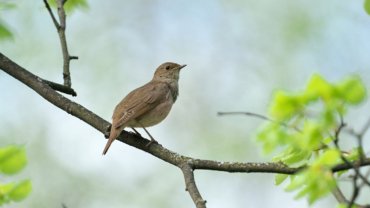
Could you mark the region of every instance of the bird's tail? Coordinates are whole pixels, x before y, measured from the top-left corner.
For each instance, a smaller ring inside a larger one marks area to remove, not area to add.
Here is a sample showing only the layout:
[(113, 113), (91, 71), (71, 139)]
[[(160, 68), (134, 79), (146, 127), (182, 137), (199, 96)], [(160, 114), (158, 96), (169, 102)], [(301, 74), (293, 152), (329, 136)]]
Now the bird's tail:
[(113, 142), (117, 137), (118, 136), (117, 133), (118, 131), (114, 129), (113, 128), (112, 126), (112, 130), (111, 130), (109, 138), (104, 149), (102, 154), (105, 155), (107, 152), (109, 148)]

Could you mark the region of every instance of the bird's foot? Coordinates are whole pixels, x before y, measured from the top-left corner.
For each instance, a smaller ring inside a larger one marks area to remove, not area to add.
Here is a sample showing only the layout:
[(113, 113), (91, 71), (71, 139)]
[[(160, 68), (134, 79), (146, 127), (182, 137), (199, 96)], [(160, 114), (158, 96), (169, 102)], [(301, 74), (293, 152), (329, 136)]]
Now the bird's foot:
[(146, 145), (146, 147), (148, 147), (152, 144), (154, 143), (155, 144), (159, 144), (158, 141), (157, 141), (153, 138), (150, 136), (150, 140), (151, 139)]

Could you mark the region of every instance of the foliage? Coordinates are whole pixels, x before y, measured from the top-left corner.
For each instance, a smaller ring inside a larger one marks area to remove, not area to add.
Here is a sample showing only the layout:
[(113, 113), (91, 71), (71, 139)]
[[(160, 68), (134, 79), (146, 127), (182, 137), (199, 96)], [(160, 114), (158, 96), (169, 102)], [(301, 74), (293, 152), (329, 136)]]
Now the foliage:
[[(87, 9), (88, 8), (88, 4), (87, 4), (86, 0), (69, 0), (65, 3), (64, 7), (65, 11), (70, 13), (74, 11), (74, 10), (79, 8), (83, 9)], [(48, 0), (48, 2), (52, 7), (56, 8), (56, 0)]]
[[(65, 3), (64, 7), (66, 11), (66, 12), (71, 13), (76, 9), (80, 8), (81, 9), (87, 9), (88, 5), (86, 0), (69, 0)], [(6, 23), (1, 19), (1, 14), (0, 17), (0, 41), (3, 40), (11, 39), (13, 38), (13, 34)], [(13, 2), (2, 1), (4, 2), (0, 2), (0, 15), (2, 10), (10, 10), (16, 8), (16, 4)], [(56, 8), (56, 0), (48, 0), (48, 2), (52, 7)]]
[[(0, 172), (5, 175), (13, 175), (19, 172), (26, 166), (27, 162), (26, 155), (25, 151), (23, 147), (15, 146), (14, 145), (0, 148)], [(31, 182), (28, 178), (24, 180), (18, 181), (16, 182), (0, 183), (0, 206), (13, 201), (17, 202), (22, 200), (28, 196), (31, 191), (32, 187)]]
[[(274, 121), (267, 124), (262, 128), (258, 135), (258, 140), (263, 144), (263, 148), (266, 153), (283, 149), (278, 155), (274, 157), (274, 161), (278, 162), (282, 162), (291, 167), (306, 167), (297, 174), (290, 177), (290, 183), (286, 188), (287, 191), (298, 191), (296, 198), (307, 196), (310, 204), (329, 193), (336, 183), (335, 178), (331, 170), (332, 167), (342, 162), (340, 150), (334, 144), (336, 137), (336, 132), (341, 124), (341, 120), (346, 114), (349, 108), (360, 103), (365, 100), (366, 94), (366, 90), (360, 78), (356, 76), (352, 76), (336, 83), (330, 83), (319, 75), (315, 74), (311, 78), (307, 85), (305, 90), (297, 93), (292, 93), (281, 91), (276, 92), (270, 107), (270, 115)], [(358, 159), (358, 149), (354, 149), (351, 154), (345, 155), (348, 160), (353, 160)], [(278, 186), (289, 176), (277, 174), (275, 181)]]
[[(13, 36), (12, 32), (11, 31), (5, 23), (1, 20), (1, 15), (0, 18), (0, 41), (3, 40), (7, 39), (11, 39)], [(14, 3), (6, 2), (0, 2), (0, 15), (2, 10), (9, 10), (15, 8), (15, 4)]]
[(12, 33), (5, 24), (0, 22), (0, 40), (9, 39), (13, 37)]
[(370, 15), (370, 0), (365, 0), (364, 4), (364, 8), (368, 15)]

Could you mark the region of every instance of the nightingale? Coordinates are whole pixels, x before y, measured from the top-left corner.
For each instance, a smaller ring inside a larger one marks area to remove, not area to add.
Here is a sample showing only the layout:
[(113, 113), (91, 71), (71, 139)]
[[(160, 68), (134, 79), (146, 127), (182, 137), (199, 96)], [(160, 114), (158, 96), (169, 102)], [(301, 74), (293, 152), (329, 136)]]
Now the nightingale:
[(138, 132), (133, 128), (139, 127), (144, 129), (151, 139), (151, 143), (156, 141), (154, 139), (145, 128), (158, 124), (166, 118), (170, 111), (178, 96), (179, 87), (178, 84), (180, 70), (186, 66), (171, 62), (167, 62), (162, 64), (157, 68), (151, 81), (144, 85), (132, 91), (118, 103), (114, 110), (112, 118), (112, 123), (109, 138), (103, 151), (103, 155), (105, 155), (113, 141), (120, 135), (124, 128), (131, 127), (137, 134)]

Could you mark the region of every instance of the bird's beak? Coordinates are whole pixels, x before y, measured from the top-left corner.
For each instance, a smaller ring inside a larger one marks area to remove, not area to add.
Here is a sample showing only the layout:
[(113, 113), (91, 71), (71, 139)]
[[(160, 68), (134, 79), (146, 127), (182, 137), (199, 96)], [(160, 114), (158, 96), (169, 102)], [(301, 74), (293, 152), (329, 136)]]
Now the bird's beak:
[(178, 68), (181, 69), (187, 66), (186, 64), (182, 65)]

